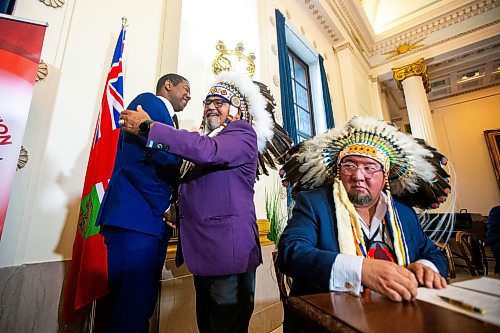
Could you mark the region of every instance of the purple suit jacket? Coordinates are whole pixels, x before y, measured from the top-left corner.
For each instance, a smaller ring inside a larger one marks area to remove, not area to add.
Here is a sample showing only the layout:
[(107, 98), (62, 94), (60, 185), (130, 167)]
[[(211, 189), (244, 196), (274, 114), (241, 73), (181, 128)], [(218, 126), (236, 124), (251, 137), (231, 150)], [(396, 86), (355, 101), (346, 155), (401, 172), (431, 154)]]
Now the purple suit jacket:
[(182, 180), (179, 189), (179, 207), (181, 246), (184, 259), (188, 268), (194, 275), (205, 276), (212, 276), (242, 273), (252, 271), (262, 262), (253, 196), (258, 157), (256, 133), (249, 123), (241, 120), (230, 122), (217, 136), (212, 138), (184, 130), (177, 130), (161, 123), (155, 123), (150, 132), (148, 139), (148, 146), (156, 146), (160, 143), (161, 148), (196, 163), (196, 167)]

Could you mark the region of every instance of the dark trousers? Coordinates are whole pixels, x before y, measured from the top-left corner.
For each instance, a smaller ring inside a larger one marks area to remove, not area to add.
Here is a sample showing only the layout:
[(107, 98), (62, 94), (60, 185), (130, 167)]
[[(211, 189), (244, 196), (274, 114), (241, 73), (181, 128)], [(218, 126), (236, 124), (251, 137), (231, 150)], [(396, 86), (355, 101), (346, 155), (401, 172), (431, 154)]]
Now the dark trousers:
[(150, 318), (154, 310), (157, 301), (160, 284), (161, 272), (164, 264), (168, 240), (170, 235), (166, 226), (161, 236), (156, 236), (113, 227), (104, 227), (101, 231), (105, 238), (108, 254), (109, 304), (106, 315), (106, 331), (110, 333), (143, 333), (147, 331)]
[(194, 276), (194, 282), (196, 293), (196, 305), (197, 323), (200, 333), (244, 333), (248, 332), (248, 326), (254, 307), (255, 281), (255, 270), (250, 272), (240, 274), (206, 277), (198, 276)]

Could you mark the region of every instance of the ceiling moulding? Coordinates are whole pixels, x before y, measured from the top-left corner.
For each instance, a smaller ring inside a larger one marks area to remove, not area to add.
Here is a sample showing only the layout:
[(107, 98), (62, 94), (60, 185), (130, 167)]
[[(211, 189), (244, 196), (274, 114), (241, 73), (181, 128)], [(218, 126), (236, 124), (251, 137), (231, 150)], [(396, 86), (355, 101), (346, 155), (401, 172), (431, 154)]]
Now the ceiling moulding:
[(343, 25), (345, 29), (353, 40), (357, 43), (360, 48), (365, 50), (369, 50), (371, 45), (374, 43), (373, 32), (370, 25), (364, 24), (362, 19), (355, 7), (351, 7), (355, 1), (347, 0), (347, 5), (344, 0), (326, 0), (329, 7), (336, 15)]
[[(451, 53), (447, 55), (441, 55), (437, 57), (432, 57), (426, 58), (426, 64), (431, 77), (432, 77), (431, 82), (440, 77), (449, 75), (449, 71), (456, 72), (458, 68), (464, 69), (471, 66), (468, 64), (487, 62), (497, 58), (500, 59), (500, 36), (492, 38), (483, 44), (467, 46), (460, 49), (456, 49)], [(382, 82), (388, 86), (393, 81), (392, 72), (390, 76), (386, 70), (383, 69)]]
[(321, 5), (321, 1), (313, 0), (304, 0), (300, 1), (305, 12), (322, 30), (329, 40), (334, 44), (344, 41), (342, 34), (337, 27), (330, 14), (326, 12), (324, 7)]
[(458, 52), (452, 56), (441, 59), (430, 59), (427, 65), (430, 73), (432, 71), (435, 76), (439, 76), (441, 73), (445, 74), (456, 67), (461, 66), (465, 63), (470, 62), (474, 63), (477, 62), (481, 62), (485, 59), (489, 60), (493, 59), (500, 58), (500, 37), (492, 39), (491, 43), (477, 48), (475, 47), (469, 50), (465, 50), (464, 52)]
[(429, 98), (429, 102), (435, 102), (439, 101), (453, 97), (455, 97), (471, 93), (494, 87), (500, 86), (500, 82), (495, 83), (484, 86), (481, 86), (477, 88), (460, 91), (453, 94), (450, 94), (442, 97), (436, 98)]
[[(407, 22), (403, 27), (399, 26), (392, 29), (379, 35), (374, 35), (373, 29), (368, 24), (364, 14), (361, 14), (362, 8), (356, 1), (348, 0), (327, 0), (328, 4), (334, 12), (338, 13), (339, 17), (347, 27), (346, 30), (352, 34), (351, 38), (359, 40), (361, 46), (365, 51), (368, 57), (388, 52), (396, 49), (401, 45), (405, 43), (410, 43), (418, 39), (426, 38), (431, 34), (442, 29), (461, 22), (465, 20), (493, 9), (500, 5), (500, 0), (476, 0), (460, 6), (464, 1), (452, 2), (450, 6), (443, 6), (430, 13), (426, 13), (425, 18), (421, 16)], [(422, 21), (430, 16), (431, 20)], [(457, 6), (459, 7), (450, 7), (451, 5)]]
[(352, 12), (359, 25), (366, 27), (365, 31), (360, 32), (364, 34), (370, 33), (371, 43), (374, 44), (382, 40), (384, 40), (400, 33), (418, 26), (427, 22), (429, 18), (433, 19), (445, 14), (454, 12), (465, 6), (469, 5), (475, 0), (437, 0), (419, 1), (422, 5), (414, 11), (399, 17), (390, 22), (386, 23), (386, 25), (391, 25), (391, 27), (377, 34), (373, 29), (365, 13), (363, 6), (360, 2), (343, 0), (345, 8)]
[[(442, 46), (444, 44), (463, 37), (491, 27), (496, 26), (500, 24), (500, 19), (480, 26), (474, 27), (474, 28), (451, 36), (447, 38), (443, 39), (431, 44), (425, 45), (421, 47), (400, 55), (396, 57), (391, 58), (375, 64), (371, 64), (370, 68), (373, 69), (399, 61), (405, 58), (411, 57), (415, 57), (422, 54), (422, 52), (433, 48)], [(425, 57), (426, 58), (432, 57), (430, 55), (426, 54)]]
[[(362, 65), (366, 70), (370, 70), (370, 63), (366, 53), (363, 51), (365, 46), (361, 42), (350, 30), (349, 32), (350, 27), (341, 19), (341, 16), (337, 10), (331, 4), (330, 0), (299, 0), (307, 14), (314, 22), (325, 30), (330, 39), (334, 52), (339, 50), (338, 47), (347, 43), (356, 45), (356, 51), (354, 53)], [(329, 30), (333, 30), (334, 36), (332, 34)]]

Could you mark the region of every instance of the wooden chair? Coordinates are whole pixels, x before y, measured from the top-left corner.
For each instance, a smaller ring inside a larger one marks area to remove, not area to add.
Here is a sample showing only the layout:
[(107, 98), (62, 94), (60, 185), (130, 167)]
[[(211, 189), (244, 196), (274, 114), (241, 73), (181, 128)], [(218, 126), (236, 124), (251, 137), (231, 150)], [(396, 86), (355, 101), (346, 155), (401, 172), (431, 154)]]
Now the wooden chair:
[(459, 231), (456, 235), (456, 240), (458, 247), (460, 251), (461, 257), (465, 262), (470, 275), (473, 276), (488, 275), (488, 264), (485, 251), (486, 245), (486, 240), (482, 239), (479, 237), (471, 233), (463, 231)]
[(447, 263), (448, 279), (452, 279), (456, 278), (456, 271), (455, 264), (453, 256), (451, 249), (449, 245), (441, 242), (435, 242), (436, 245), (443, 253), (446, 256), (448, 264)]
[(272, 254), (273, 258), (274, 267), (278, 285), (280, 294), (280, 299), (282, 302), (284, 304), (289, 295), (291, 286), (293, 281), (292, 278), (282, 273), (279, 269), (277, 262), (277, 256), (278, 252), (274, 251)]

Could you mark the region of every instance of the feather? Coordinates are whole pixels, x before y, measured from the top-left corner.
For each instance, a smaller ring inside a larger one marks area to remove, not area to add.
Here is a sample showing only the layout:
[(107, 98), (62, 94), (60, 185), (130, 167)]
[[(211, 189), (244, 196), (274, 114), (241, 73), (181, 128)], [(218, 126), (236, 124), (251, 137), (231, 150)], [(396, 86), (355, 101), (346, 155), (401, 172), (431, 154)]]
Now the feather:
[(293, 141), (289, 136), (285, 129), (277, 123), (274, 116), (276, 104), (273, 96), (269, 88), (264, 84), (257, 81), (253, 82), (259, 87), (260, 93), (265, 99), (267, 103), (265, 109), (272, 120), (272, 135), (267, 136), (266, 139), (265, 148), (259, 152), (259, 160), (257, 173), (257, 177), (262, 174), (269, 175), (267, 168), (268, 167), (276, 170), (278, 165), (283, 165), (285, 162), (285, 153), (292, 147)]
[(389, 156), (389, 178), (390, 188), (394, 197), (412, 206), (424, 209), (434, 208), (446, 200), (451, 190), (450, 182), (450, 176), (444, 168), (447, 162), (446, 158), (434, 148), (430, 146), (423, 140), (414, 138), (401, 132), (397, 128), (382, 121), (366, 117), (354, 117), (343, 127), (320, 134), (289, 149), (285, 156), (286, 161), (280, 174), (284, 183), (292, 185), (292, 193), (313, 188), (332, 183), (337, 171), (337, 166), (340, 152), (355, 143), (361, 143), (368, 146), (379, 147)]

